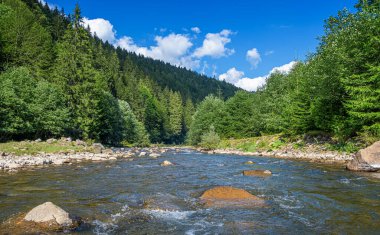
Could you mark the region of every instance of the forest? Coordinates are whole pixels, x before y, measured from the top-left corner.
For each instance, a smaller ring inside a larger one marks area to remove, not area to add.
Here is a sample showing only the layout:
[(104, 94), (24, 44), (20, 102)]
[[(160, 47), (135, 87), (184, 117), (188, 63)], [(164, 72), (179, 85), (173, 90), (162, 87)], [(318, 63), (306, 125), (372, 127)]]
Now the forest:
[(64, 10), (53, 9), (37, 0), (2, 0), (0, 4), (0, 141), (58, 137), (63, 136), (97, 141), (111, 145), (128, 145), (145, 146), (151, 143), (183, 143), (190, 126), (195, 109), (195, 105), (209, 94), (218, 94), (226, 98), (233, 96), (238, 89), (232, 85), (179, 67), (131, 53), (101, 40), (90, 33), (90, 29), (83, 26), (81, 11), (78, 5), (72, 15), (66, 15)]
[(380, 0), (361, 0), (356, 4), (354, 13), (344, 9), (325, 21), (325, 33), (321, 36), (318, 48), (303, 61), (299, 61), (290, 73), (273, 73), (268, 77), (265, 85), (255, 92), (243, 91), (228, 83), (204, 76), (184, 68), (180, 68), (117, 48), (91, 35), (90, 29), (83, 27), (81, 12), (78, 4), (73, 14), (66, 16), (63, 10), (52, 9), (36, 0), (2, 0), (0, 6), (0, 141), (67, 136), (98, 141), (111, 145), (126, 145), (145, 146), (151, 143), (180, 144), (185, 142), (194, 145), (209, 141), (233, 138), (238, 139), (278, 133), (290, 136), (317, 131), (332, 136), (342, 142), (352, 139), (370, 142), (380, 137)]
[(309, 55), (305, 61), (299, 61), (289, 74), (274, 73), (267, 79), (266, 84), (254, 93), (239, 91), (232, 97), (225, 101), (214, 95), (208, 96), (199, 104), (190, 128), (189, 139), (191, 144), (196, 145), (204, 141), (206, 145), (219, 140), (232, 138), (237, 139), (273, 134), (281, 134), (285, 136), (293, 136), (308, 133), (323, 133), (336, 139), (337, 143), (351, 140), (367, 143), (374, 142), (380, 138), (380, 1), (376, 0), (370, 1), (362, 0), (355, 6), (356, 10), (353, 14), (346, 9), (325, 21), (325, 33), (320, 39), (320, 43), (315, 53)]

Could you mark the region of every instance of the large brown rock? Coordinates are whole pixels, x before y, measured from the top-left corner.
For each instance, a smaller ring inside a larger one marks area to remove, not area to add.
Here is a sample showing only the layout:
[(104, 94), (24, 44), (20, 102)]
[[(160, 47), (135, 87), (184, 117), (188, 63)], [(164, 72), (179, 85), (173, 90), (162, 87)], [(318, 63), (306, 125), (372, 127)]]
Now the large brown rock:
[(375, 172), (380, 170), (380, 141), (379, 141), (377, 142), (376, 142), (372, 145), (366, 148), (361, 150), (357, 153), (352, 161), (347, 164), (347, 169), (353, 171)]
[(255, 176), (264, 177), (271, 176), (272, 174), (272, 172), (268, 170), (245, 170), (244, 172), (243, 170), (243, 175), (246, 176)]
[(258, 197), (251, 194), (245, 190), (227, 186), (219, 186), (205, 191), (200, 198), (203, 203), (204, 203), (206, 207), (233, 207), (231, 208), (240, 207), (246, 208), (252, 207), (259, 206), (264, 204), (264, 200)]

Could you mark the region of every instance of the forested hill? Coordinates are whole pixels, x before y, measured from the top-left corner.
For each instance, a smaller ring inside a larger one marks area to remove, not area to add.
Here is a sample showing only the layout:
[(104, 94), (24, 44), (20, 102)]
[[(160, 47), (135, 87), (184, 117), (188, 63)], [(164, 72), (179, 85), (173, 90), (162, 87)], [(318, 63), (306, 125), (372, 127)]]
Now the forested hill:
[(209, 94), (217, 94), (226, 98), (232, 96), (238, 89), (233, 86), (182, 68), (176, 67), (163, 62), (143, 57), (112, 46), (91, 35), (90, 29), (83, 27), (82, 18), (79, 5), (73, 14), (66, 16), (63, 10), (50, 9), (48, 5), (43, 5), (37, 0), (1, 0), (0, 8), (0, 141), (15, 139), (58, 137), (64, 135), (76, 138), (90, 139), (110, 144), (122, 143), (144, 145), (150, 142), (157, 143), (178, 143), (183, 141), (189, 128), (196, 104)]
[(203, 100), (208, 94), (218, 94), (220, 91), (223, 98), (228, 98), (233, 96), (238, 89), (234, 86), (228, 83), (207, 77), (207, 76), (199, 74), (185, 68), (180, 68), (164, 62), (145, 57), (141, 55), (137, 55), (118, 48), (117, 51), (121, 62), (128, 59), (137, 66), (138, 70), (143, 71), (145, 75), (146, 75), (162, 87), (168, 87), (173, 90), (181, 93), (183, 97), (191, 97), (192, 100), (197, 103)]

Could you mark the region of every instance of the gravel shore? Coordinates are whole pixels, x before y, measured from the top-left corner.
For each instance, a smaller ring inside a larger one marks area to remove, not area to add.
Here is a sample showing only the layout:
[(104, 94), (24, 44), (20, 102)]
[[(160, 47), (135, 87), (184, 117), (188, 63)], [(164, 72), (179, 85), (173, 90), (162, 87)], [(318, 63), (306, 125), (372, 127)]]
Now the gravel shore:
[(310, 151), (306, 150), (302, 151), (301, 150), (281, 151), (274, 151), (266, 152), (268, 151), (254, 152), (246, 152), (238, 150), (230, 149), (219, 149), (211, 151), (201, 151), (210, 154), (227, 154), (249, 156), (253, 156), (270, 157), (288, 159), (307, 160), (305, 161), (315, 162), (335, 164), (345, 164), (350, 161), (354, 158), (355, 154), (343, 153), (332, 151)]

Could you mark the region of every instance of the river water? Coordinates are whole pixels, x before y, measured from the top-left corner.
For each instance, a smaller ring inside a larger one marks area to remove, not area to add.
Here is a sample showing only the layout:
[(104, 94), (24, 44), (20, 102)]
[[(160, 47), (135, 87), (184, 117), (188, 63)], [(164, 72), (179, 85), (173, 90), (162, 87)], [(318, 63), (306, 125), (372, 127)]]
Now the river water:
[[(120, 160), (112, 162), (90, 163), (82, 163), (69, 166), (50, 167), (21, 171), (17, 173), (0, 173), (0, 222), (15, 214), (25, 212), (38, 205), (47, 201), (51, 201), (69, 212), (85, 219), (90, 225), (74, 233), (83, 234), (260, 234), (378, 234), (380, 230), (380, 180), (373, 178), (369, 175), (349, 172), (341, 168), (303, 162), (270, 158), (238, 156), (234, 155), (210, 155), (189, 151), (179, 153), (171, 152), (164, 154), (163, 158), (153, 159), (148, 157), (138, 158), (133, 161)], [(214, 186), (223, 186), (239, 187), (266, 200), (267, 206), (258, 208), (220, 209), (206, 209), (199, 203), (198, 198), (204, 191)], [(273, 172), (272, 176), (265, 178), (242, 176), (241, 171), (251, 169), (267, 169)], [(169, 160), (177, 165), (169, 167), (158, 166), (164, 160)], [(244, 165), (247, 160), (255, 161), (256, 165)]]

